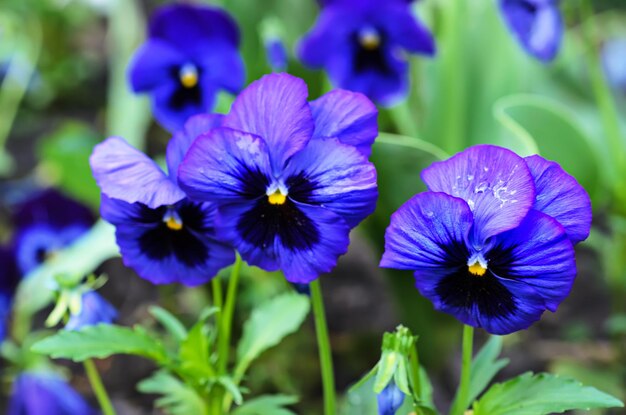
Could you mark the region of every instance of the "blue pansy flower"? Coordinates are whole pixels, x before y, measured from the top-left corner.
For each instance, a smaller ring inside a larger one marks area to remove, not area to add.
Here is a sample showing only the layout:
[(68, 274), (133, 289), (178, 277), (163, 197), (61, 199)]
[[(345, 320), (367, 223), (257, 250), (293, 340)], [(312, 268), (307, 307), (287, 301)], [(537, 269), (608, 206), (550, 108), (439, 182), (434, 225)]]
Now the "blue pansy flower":
[(307, 102), (308, 89), (303, 81), (286, 74), (273, 74), (251, 84), (234, 102), (230, 113), (223, 120), (223, 126), (198, 137), (190, 148), (179, 169), (179, 178), (182, 188), (195, 200), (213, 201), (218, 204), (217, 231), (220, 236), (233, 245), (247, 262), (267, 270), (282, 270), (289, 282), (308, 283), (333, 268), (339, 256), (346, 252), (349, 241), (349, 230), (374, 211), (377, 195), (375, 167), (365, 158), (377, 132), (375, 106), (364, 96), (346, 91), (335, 91), (311, 103)]
[(588, 237), (591, 221), (591, 207), (589, 197), (581, 186), (556, 163), (534, 156), (523, 159), (505, 148), (483, 145), (473, 147), (445, 161), (434, 164), (422, 173), (422, 178), (430, 191), (415, 196), (394, 213), (386, 233), (385, 251), (381, 263), (383, 267), (413, 270), (417, 289), (434, 303), (435, 308), (453, 315), (466, 324), (484, 329), (493, 334), (505, 334), (526, 328), (539, 319), (546, 309), (554, 312), (570, 291), (576, 274), (573, 245)]
[(76, 314), (71, 315), (65, 327), (66, 330), (77, 330), (83, 327), (102, 323), (106, 324), (110, 324), (116, 319), (118, 314), (116, 309), (106, 300), (101, 295), (94, 291), (88, 291), (82, 295), (80, 311)]
[(399, 389), (392, 379), (387, 385), (377, 396), (378, 410), (379, 415), (395, 415), (397, 411), (402, 405), (404, 401), (405, 396), (403, 392)]
[(156, 284), (162, 284), (178, 282), (187, 285), (197, 285), (207, 282), (222, 268), (234, 262), (235, 257), (233, 249), (216, 239), (214, 232), (215, 205), (211, 203), (196, 202), (188, 199), (177, 183), (176, 174), (180, 162), (192, 140), (200, 132), (211, 128), (220, 122), (219, 116), (193, 116), (182, 130), (174, 136), (167, 147), (166, 160), (170, 175), (166, 174), (155, 162), (131, 146), (120, 137), (112, 137), (96, 146), (90, 160), (95, 179), (102, 191), (101, 216), (116, 227), (116, 237), (124, 263), (135, 270), (139, 276)]
[(626, 94), (626, 59), (624, 58), (626, 55), (626, 37), (616, 38), (607, 41), (602, 48), (602, 61), (605, 74), (607, 79), (612, 87)]
[(435, 45), (432, 35), (415, 17), (412, 13), (410, 5), (406, 0), (327, 0), (324, 5), (315, 26), (299, 45), (299, 55), (304, 64), (314, 68), (325, 68), (333, 84), (339, 87), (363, 93), (373, 100), (383, 105), (392, 105), (405, 96), (409, 88), (407, 53), (418, 53), (430, 56), (435, 54)]
[(94, 415), (98, 413), (64, 380), (53, 373), (44, 373), (26, 372), (19, 375), (14, 381), (6, 415)]
[(130, 65), (129, 74), (132, 89), (139, 93), (149, 93), (152, 98), (154, 116), (165, 128), (173, 132), (181, 128), (189, 117), (197, 114), (210, 112), (214, 108), (217, 95), (221, 89), (236, 94), (245, 83), (245, 70), (243, 61), (238, 51), (239, 41), (239, 32), (236, 24), (226, 12), (218, 8), (188, 4), (173, 4), (159, 9), (152, 17), (150, 21), (147, 41), (136, 53)]
[(559, 49), (564, 31), (562, 18), (559, 6), (560, 0), (499, 0), (501, 14), (511, 32), (527, 53), (542, 61), (547, 62), (553, 60)]
[(35, 194), (17, 207), (13, 220), (16, 229), (14, 237), (15, 254), (20, 272), (26, 274), (34, 269), (56, 252), (72, 243), (89, 229), (94, 221), (93, 216), (88, 208), (54, 190), (50, 189)]
[(265, 48), (267, 61), (271, 69), (276, 72), (281, 72), (287, 70), (288, 60), (288, 54), (285, 45), (280, 38), (276, 37), (270, 37), (264, 41)]

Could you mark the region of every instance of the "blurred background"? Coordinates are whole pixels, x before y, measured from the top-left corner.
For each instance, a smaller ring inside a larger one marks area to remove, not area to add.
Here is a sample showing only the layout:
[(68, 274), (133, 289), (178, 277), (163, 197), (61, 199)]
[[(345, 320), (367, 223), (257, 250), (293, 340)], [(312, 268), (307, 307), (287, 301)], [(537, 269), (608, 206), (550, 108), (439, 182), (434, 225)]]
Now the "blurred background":
[[(432, 59), (411, 58), (411, 93), (404, 103), (379, 111), (380, 140), (374, 144), (372, 159), (378, 168), (380, 196), (376, 213), (353, 232), (350, 251), (331, 274), (322, 277), (339, 391), (345, 391), (377, 362), (382, 333), (403, 323), (419, 336), (419, 356), (431, 375), (439, 408), (447, 408), (458, 379), (461, 329), (453, 318), (437, 312), (413, 287), (412, 273), (378, 269), (390, 214), (415, 193), (426, 190), (418, 174), (439, 157), (478, 143), (499, 144), (526, 156), (537, 152), (558, 162), (586, 188), (594, 205), (594, 225), (589, 240), (577, 246), (578, 276), (571, 295), (554, 314), (548, 313), (530, 330), (505, 337), (505, 354), (512, 362), (499, 376), (505, 378), (527, 371), (549, 370), (574, 377), (624, 400), (626, 395), (626, 189), (622, 185), (626, 166), (616, 165), (616, 152), (624, 151), (624, 136), (618, 133), (621, 149), (609, 138), (610, 107), (616, 111), (623, 132), (626, 121), (626, 3), (622, 0), (594, 0), (594, 16), (581, 14), (581, 1), (565, 0), (561, 4), (567, 28), (561, 52), (552, 64), (544, 65), (527, 56), (508, 33), (494, 0), (465, 1), (460, 17), (453, 21), (447, 11), (455, 0), (421, 0), (415, 6), (415, 12), (434, 33), (439, 53)], [(166, 1), (133, 0), (2, 0), (0, 7), (0, 243), (9, 245), (15, 235), (18, 208), (43, 189), (53, 188), (88, 207), (97, 218), (100, 196), (87, 162), (93, 146), (109, 135), (121, 136), (159, 160), (171, 135), (152, 120), (148, 98), (131, 95), (125, 75), (129, 58), (145, 36), (145, 22), (152, 11)], [(242, 49), (249, 83), (270, 71), (263, 43), (263, 30), (269, 24), (276, 26), (290, 54), (287, 71), (308, 81), (311, 100), (331, 89), (323, 72), (305, 69), (294, 57), (293, 48), (314, 22), (320, 9), (315, 0), (206, 0), (231, 12), (242, 31)], [(149, 305), (158, 303), (191, 323), (209, 299), (205, 287), (155, 286), (139, 278), (117, 258), (112, 234), (95, 230), (89, 245), (80, 249), (86, 272), (105, 272), (110, 280), (101, 293), (121, 311), (120, 324), (154, 324), (146, 311)], [(312, 320), (266, 355), (252, 370), (246, 386), (253, 392), (280, 392), (301, 396), (296, 413), (321, 414), (321, 385)], [(97, 362), (120, 414), (152, 414), (153, 397), (137, 392), (134, 385), (154, 368), (139, 358), (117, 357)], [(245, 268), (242, 290), (236, 310), (235, 339), (253, 305), (278, 292), (290, 289), (282, 276)], [(34, 328), (40, 328), (51, 308), (44, 284), (30, 284), (28, 312), (35, 313)], [(92, 393), (80, 367), (65, 363), (73, 385), (88, 398)], [(227, 113), (232, 97), (221, 96), (218, 111)], [(5, 398), (10, 388), (11, 370), (6, 370), (2, 391)], [(606, 68), (608, 58), (618, 62), (618, 70)], [(607, 96), (598, 81), (610, 86)], [(487, 338), (479, 332), (479, 345)]]

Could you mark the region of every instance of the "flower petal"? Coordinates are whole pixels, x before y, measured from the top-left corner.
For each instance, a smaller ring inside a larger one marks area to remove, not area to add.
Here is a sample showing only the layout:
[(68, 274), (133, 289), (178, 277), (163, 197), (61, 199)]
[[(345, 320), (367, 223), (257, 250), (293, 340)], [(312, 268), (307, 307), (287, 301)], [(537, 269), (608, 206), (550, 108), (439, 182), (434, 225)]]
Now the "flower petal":
[(312, 140), (306, 148), (292, 157), (285, 170), (284, 175), (290, 198), (301, 203), (323, 206), (344, 218), (347, 224), (352, 228), (375, 211), (377, 196), (376, 171), (374, 165), (367, 160), (356, 148), (340, 143), (337, 139)]
[(422, 270), (426, 279), (430, 272), (455, 270), (466, 265), (469, 256), (466, 241), (473, 223), (472, 214), (466, 202), (458, 198), (443, 193), (425, 192), (415, 196), (400, 207), (391, 217), (391, 222), (385, 233), (385, 250), (380, 265), (381, 267), (411, 270)]
[(233, 46), (222, 41), (214, 41), (199, 46), (194, 55), (194, 62), (196, 62), (210, 82), (234, 94), (239, 93), (245, 82), (245, 65), (239, 51)]
[(103, 196), (101, 207), (102, 218), (116, 226), (116, 238), (125, 265), (135, 270), (139, 276), (156, 284), (181, 283), (188, 286), (196, 286), (207, 282), (215, 276), (220, 269), (234, 262), (235, 256), (232, 248), (215, 239), (214, 228), (215, 206), (207, 203), (193, 203), (185, 199), (174, 206), (182, 221), (183, 227), (179, 230), (170, 230), (164, 223), (163, 219), (168, 208), (151, 209), (139, 203), (130, 204), (120, 200), (113, 199)]
[(225, 117), (224, 126), (259, 136), (265, 141), (270, 152), (272, 171), (276, 174), (280, 173), (287, 159), (298, 151), (305, 147), (313, 134), (314, 126), (311, 110), (307, 101), (308, 92), (306, 84), (300, 79), (287, 74), (270, 74), (251, 84), (234, 101), (230, 114)]
[(422, 172), (422, 178), (431, 191), (442, 192), (464, 199), (473, 211), (475, 225), (471, 241), (477, 250), (489, 237), (518, 226), (534, 203), (535, 195), (534, 182), (525, 161), (514, 153), (504, 148), (488, 145), (478, 145), (470, 148), (445, 161), (437, 162)]
[(176, 83), (176, 79), (172, 73), (172, 69), (184, 64), (186, 60), (185, 56), (178, 51), (171, 45), (163, 41), (157, 39), (149, 40), (136, 51), (129, 65), (129, 69), (128, 74), (131, 87), (134, 92), (143, 92), (152, 90), (165, 83)]
[(83, 327), (104, 323), (109, 325), (117, 318), (118, 314), (117, 310), (103, 297), (95, 291), (89, 291), (82, 295), (82, 301), (80, 313), (71, 315), (65, 327), (66, 330), (77, 330)]
[(183, 199), (185, 195), (179, 187), (148, 157), (128, 144), (124, 139), (117, 137), (111, 137), (96, 146), (90, 158), (90, 164), (95, 178), (103, 193), (109, 197), (122, 200), (129, 203), (141, 202), (151, 208), (173, 204)]
[(235, 202), (252, 199), (265, 195), (271, 174), (268, 149), (264, 140), (257, 136), (228, 128), (221, 127), (213, 129), (207, 134), (202, 135), (197, 138), (188, 151), (178, 170), (180, 186), (192, 198), (198, 200), (220, 202)]
[(355, 14), (350, 15), (350, 10), (333, 3), (322, 10), (314, 26), (306, 36), (301, 39), (297, 46), (297, 54), (302, 62), (306, 65), (313, 68), (319, 68), (326, 65), (330, 57), (334, 56), (340, 51), (344, 49), (349, 40), (350, 34), (355, 31), (360, 23), (360, 19), (357, 19)]
[(323, 273), (328, 272), (336, 265), (339, 256), (346, 252), (349, 244), (349, 229), (344, 220), (328, 209), (289, 201), (281, 206), (271, 205), (262, 198), (255, 201), (220, 206), (217, 220), (219, 236), (232, 244), (248, 263), (269, 271), (282, 270), (287, 280), (293, 283), (309, 283)]
[(313, 138), (337, 138), (343, 143), (356, 147), (361, 153), (368, 157), (371, 152), (371, 147), (378, 134), (378, 125), (377, 121), (378, 111), (376, 107), (365, 95), (345, 90), (334, 90), (324, 95), (310, 104), (315, 124)]
[(414, 16), (409, 5), (404, 2), (396, 2), (396, 4), (389, 3), (386, 8), (375, 15), (378, 22), (379, 27), (384, 28), (391, 42), (402, 47), (411, 52), (432, 56), (435, 54), (435, 42), (433, 37), (429, 30)]
[(553, 218), (539, 211), (531, 210), (525, 219), (517, 228), (499, 235), (493, 241), (493, 246), (488, 253), (489, 269), (503, 279), (508, 279), (522, 282), (532, 287), (543, 300), (550, 311), (556, 311), (557, 307), (569, 294), (576, 275), (575, 253), (572, 244), (568, 238), (564, 228)]
[(564, 227), (570, 240), (575, 244), (584, 240), (588, 237), (590, 231), (592, 216), (591, 201), (583, 187), (571, 176), (567, 173), (556, 163), (547, 160), (537, 155), (524, 158), (535, 181), (536, 193), (536, 198), (533, 208), (554, 218)]
[(170, 177), (177, 177), (178, 168), (188, 150), (198, 136), (209, 133), (214, 128), (221, 127), (223, 120), (223, 115), (219, 114), (201, 114), (192, 117), (187, 120), (183, 129), (175, 133), (168, 144), (166, 152), (166, 160)]

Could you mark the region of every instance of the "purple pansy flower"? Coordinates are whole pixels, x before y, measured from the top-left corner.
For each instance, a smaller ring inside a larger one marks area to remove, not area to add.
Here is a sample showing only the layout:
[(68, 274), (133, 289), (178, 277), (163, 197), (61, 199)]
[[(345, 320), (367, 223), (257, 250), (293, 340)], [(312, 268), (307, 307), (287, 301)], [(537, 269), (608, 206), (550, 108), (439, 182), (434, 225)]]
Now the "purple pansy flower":
[(21, 374), (15, 379), (6, 415), (94, 415), (98, 413), (64, 380), (53, 373), (42, 373), (26, 372)]
[(493, 334), (505, 334), (529, 327), (546, 309), (554, 312), (570, 291), (576, 274), (576, 268), (573, 245), (588, 237), (591, 221), (591, 207), (589, 197), (581, 186), (556, 163), (548, 161), (539, 156), (523, 158), (501, 147), (483, 145), (473, 147), (445, 161), (433, 164), (421, 174), (430, 191), (415, 196), (394, 213), (386, 233), (385, 251), (381, 263), (383, 267), (413, 270), (419, 291), (434, 303), (435, 308), (453, 315), (466, 324), (484, 329)]
[(299, 55), (304, 64), (314, 68), (325, 68), (333, 84), (339, 87), (363, 93), (376, 102), (385, 105), (392, 105), (407, 94), (409, 88), (408, 65), (406, 53), (418, 53), (430, 56), (435, 54), (435, 45), (432, 35), (412, 14), (410, 4), (405, 0), (328, 0), (323, 2), (323, 8), (315, 26), (299, 45)]
[(239, 41), (239, 32), (236, 24), (226, 12), (218, 8), (187, 4), (175, 4), (160, 8), (152, 17), (150, 21), (147, 41), (136, 53), (130, 65), (129, 76), (132, 89), (140, 93), (151, 93), (154, 116), (164, 127), (173, 132), (181, 128), (189, 117), (197, 114), (210, 112), (214, 107), (217, 94), (221, 89), (236, 94), (245, 83), (245, 70), (243, 61), (238, 51)]
[(110, 324), (116, 319), (118, 314), (115, 308), (97, 292), (93, 291), (88, 291), (82, 295), (80, 312), (71, 315), (65, 327), (66, 330), (77, 330), (83, 327), (104, 323), (105, 324)]
[(222, 126), (198, 137), (189, 150), (179, 169), (180, 186), (194, 199), (218, 203), (217, 231), (219, 235), (234, 246), (247, 262), (267, 270), (282, 270), (290, 282), (305, 283), (334, 268), (339, 256), (346, 252), (349, 241), (349, 230), (374, 211), (377, 195), (375, 167), (366, 159), (370, 145), (377, 133), (375, 106), (362, 95), (346, 91), (334, 91), (311, 103), (307, 102), (308, 89), (302, 80), (285, 74), (273, 74), (253, 83), (235, 100), (230, 113), (223, 120)]
[(499, 0), (500, 10), (508, 27), (522, 47), (531, 55), (540, 60), (546, 62), (553, 60), (559, 49), (564, 29), (559, 4), (560, 0)]
[(16, 230), (14, 238), (15, 253), (19, 269), (22, 274), (26, 274), (34, 269), (57, 251), (69, 245), (86, 232), (94, 222), (93, 216), (88, 208), (54, 190), (50, 189), (35, 194), (17, 207), (13, 220)]
[(400, 390), (392, 379), (383, 390), (377, 395), (378, 411), (379, 415), (395, 415), (397, 411), (402, 405), (404, 401), (405, 397), (404, 393)]
[(280, 38), (276, 37), (269, 37), (264, 43), (267, 61), (271, 69), (276, 72), (282, 72), (287, 69), (288, 61), (288, 54), (285, 45)]
[(181, 132), (177, 133), (168, 145), (166, 158), (169, 174), (164, 173), (156, 163), (118, 137), (112, 137), (95, 147), (90, 160), (95, 179), (102, 191), (101, 216), (116, 227), (116, 238), (125, 264), (135, 270), (139, 276), (156, 284), (162, 284), (178, 282), (187, 285), (197, 285), (207, 282), (222, 268), (235, 261), (234, 250), (216, 239), (214, 233), (215, 204), (189, 200), (177, 184), (176, 173), (180, 162), (197, 131), (210, 128), (220, 121), (220, 117), (207, 115), (192, 117)]

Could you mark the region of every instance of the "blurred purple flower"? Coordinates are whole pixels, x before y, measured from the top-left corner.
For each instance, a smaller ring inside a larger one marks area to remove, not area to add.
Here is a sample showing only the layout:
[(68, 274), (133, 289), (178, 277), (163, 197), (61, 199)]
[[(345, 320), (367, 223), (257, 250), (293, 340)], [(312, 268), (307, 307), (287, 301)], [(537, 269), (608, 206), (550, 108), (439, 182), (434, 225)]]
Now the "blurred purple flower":
[(278, 72), (282, 72), (287, 69), (288, 61), (288, 55), (287, 50), (284, 44), (281, 39), (274, 37), (265, 41), (265, 45), (266, 57), (269, 65), (273, 71)]
[(405, 397), (404, 393), (399, 389), (393, 380), (377, 395), (378, 411), (379, 415), (395, 415), (397, 411), (402, 405), (404, 401)]
[(94, 291), (88, 291), (82, 295), (81, 302), (81, 308), (79, 313), (71, 315), (65, 327), (66, 330), (77, 330), (83, 327), (102, 323), (109, 324), (113, 322), (117, 317), (118, 314), (115, 308), (99, 294)]

